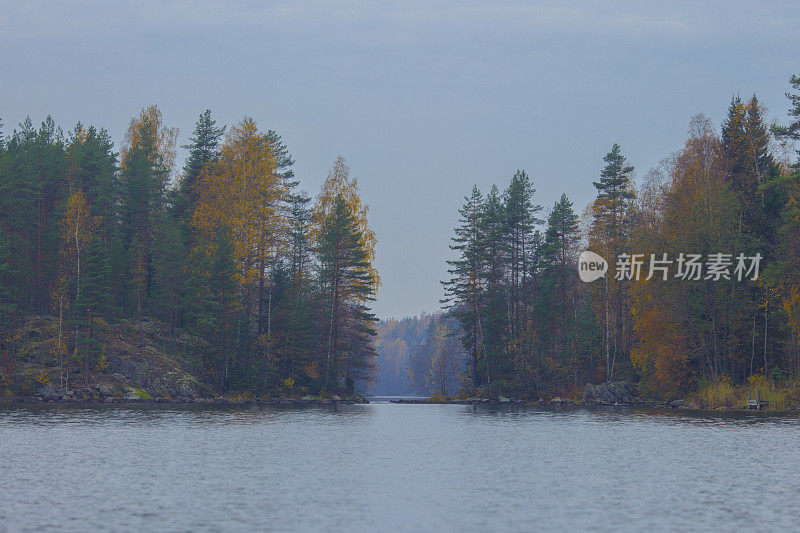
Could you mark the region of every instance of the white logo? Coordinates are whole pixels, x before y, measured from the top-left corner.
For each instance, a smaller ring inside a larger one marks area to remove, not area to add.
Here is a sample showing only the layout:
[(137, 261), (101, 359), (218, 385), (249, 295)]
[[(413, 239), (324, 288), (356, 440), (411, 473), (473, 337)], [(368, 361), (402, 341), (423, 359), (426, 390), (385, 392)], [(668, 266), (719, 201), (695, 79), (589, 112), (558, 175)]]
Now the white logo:
[(603, 257), (591, 251), (587, 250), (581, 253), (578, 260), (578, 272), (580, 279), (584, 282), (592, 282), (604, 276), (608, 269), (608, 263)]

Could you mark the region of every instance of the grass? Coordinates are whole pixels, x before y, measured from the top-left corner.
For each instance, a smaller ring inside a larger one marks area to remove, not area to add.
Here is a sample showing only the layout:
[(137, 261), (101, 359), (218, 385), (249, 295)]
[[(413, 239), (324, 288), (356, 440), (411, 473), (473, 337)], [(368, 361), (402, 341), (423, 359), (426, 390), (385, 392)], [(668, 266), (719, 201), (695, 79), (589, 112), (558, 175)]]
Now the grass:
[(137, 396), (142, 400), (152, 400), (152, 396), (146, 391), (142, 389), (138, 388), (134, 388), (134, 391)]
[(746, 409), (748, 397), (752, 399), (759, 398), (763, 402), (769, 402), (767, 409), (774, 411), (781, 411), (800, 406), (800, 385), (796, 383), (788, 383), (778, 386), (773, 380), (760, 375), (754, 375), (749, 378), (747, 383), (740, 386), (733, 386), (727, 377), (718, 380), (707, 384), (701, 387), (696, 394), (696, 401), (704, 407), (711, 409)]
[(448, 403), (448, 397), (444, 396), (438, 391), (434, 391), (430, 397), (425, 400), (426, 403)]

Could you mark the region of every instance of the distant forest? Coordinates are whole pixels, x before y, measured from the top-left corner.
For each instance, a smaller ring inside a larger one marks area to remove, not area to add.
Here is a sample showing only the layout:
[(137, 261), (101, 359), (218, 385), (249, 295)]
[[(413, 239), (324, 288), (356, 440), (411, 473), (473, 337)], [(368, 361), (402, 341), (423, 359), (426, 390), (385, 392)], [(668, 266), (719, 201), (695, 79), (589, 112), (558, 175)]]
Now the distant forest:
[(435, 393), (453, 395), (464, 389), (465, 355), (458, 323), (454, 318), (439, 312), (400, 319), (383, 320), (378, 323), (376, 345), (378, 356), (378, 369), (377, 378), (370, 392), (376, 395), (416, 395), (429, 396)]
[[(138, 324), (141, 346), (145, 344), (143, 323), (151, 319), (162, 321), (176, 338), (182, 330), (206, 340), (208, 346), (193, 364), (220, 395), (232, 392), (285, 395), (351, 393), (357, 381), (374, 376), (374, 317), (369, 309), (380, 281), (373, 267), (375, 236), (366, 221), (367, 208), (360, 199), (357, 183), (342, 157), (336, 161), (314, 201), (298, 188), (290, 153), (275, 130), (261, 131), (249, 116), (227, 129), (216, 125), (209, 110), (199, 116), (188, 148), (188, 156), (180, 172), (175, 165), (177, 129), (164, 126), (159, 108), (151, 105), (131, 120), (121, 151), (116, 152), (105, 129), (79, 124), (66, 134), (48, 117), (38, 128), (28, 119), (0, 141), (0, 381), (0, 392), (18, 392), (38, 383), (64, 389), (71, 383), (89, 382), (89, 374), (105, 370), (108, 346), (97, 341), (97, 332), (120, 320)], [(58, 317), (51, 350), (35, 361), (25, 352), (20, 325), (30, 315)]]

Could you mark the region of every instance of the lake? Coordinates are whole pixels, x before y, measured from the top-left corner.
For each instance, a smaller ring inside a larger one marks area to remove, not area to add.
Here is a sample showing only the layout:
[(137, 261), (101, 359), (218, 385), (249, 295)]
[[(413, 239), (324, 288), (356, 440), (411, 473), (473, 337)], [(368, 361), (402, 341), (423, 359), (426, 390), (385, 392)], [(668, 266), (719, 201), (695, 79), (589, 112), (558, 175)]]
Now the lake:
[(202, 531), (515, 531), (580, 529), (609, 530), (748, 528), (796, 528), (800, 517), (800, 418), (765, 414), (707, 414), (659, 410), (495, 407), (374, 403), (370, 405), (290, 407), (222, 407), (162, 405), (98, 406), (26, 405), (0, 406), (0, 531), (113, 530)]

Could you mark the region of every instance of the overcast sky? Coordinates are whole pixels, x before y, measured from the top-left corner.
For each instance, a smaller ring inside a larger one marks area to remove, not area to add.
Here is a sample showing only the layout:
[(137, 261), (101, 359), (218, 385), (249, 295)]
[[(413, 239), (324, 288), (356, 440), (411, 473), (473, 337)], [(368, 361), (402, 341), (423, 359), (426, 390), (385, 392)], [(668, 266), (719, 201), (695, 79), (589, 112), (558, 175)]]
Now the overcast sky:
[(374, 308), (380, 317), (408, 315), (438, 309), (449, 241), (463, 198), (476, 182), (485, 192), (494, 182), (503, 187), (518, 167), (533, 176), (539, 202), (547, 209), (565, 191), (580, 212), (594, 197), (593, 183), (613, 142), (619, 142), (640, 176), (681, 145), (691, 116), (702, 111), (718, 126), (733, 94), (757, 95), (768, 108), (767, 118), (784, 120), (789, 74), (800, 73), (800, 4), (793, 2), (665, 2), (662, 7), (643, 2), (441, 2), (417, 1), (367, 2), (157, 1), (0, 1), (0, 112), (6, 135), (29, 114), (36, 124), (49, 114), (67, 130), (78, 121), (107, 128), (119, 147), (129, 119), (147, 104), (159, 104), (167, 125), (180, 127), (180, 144), (186, 144), (198, 114), (209, 107), (220, 124), (231, 124), (250, 114), (264, 131), (275, 128), (282, 136), (296, 160), (295, 170), (304, 188), (314, 195), (338, 154), (345, 156), (370, 207), (369, 221), (379, 237), (376, 262), (384, 283)]

